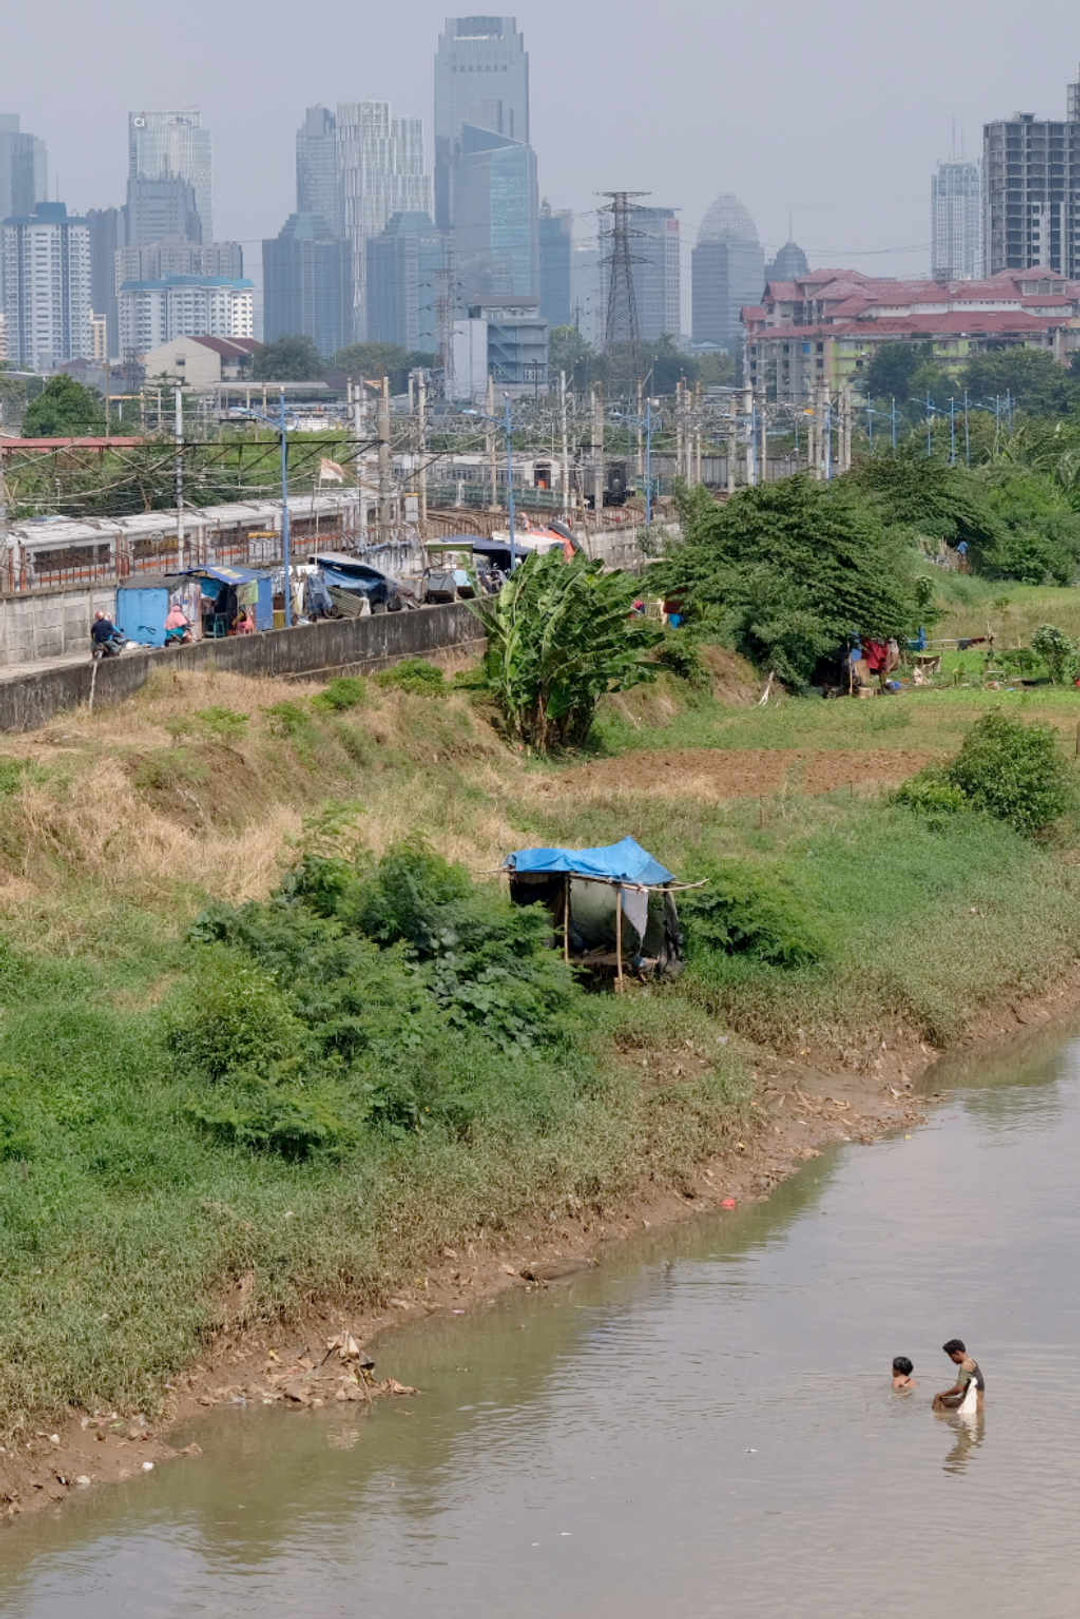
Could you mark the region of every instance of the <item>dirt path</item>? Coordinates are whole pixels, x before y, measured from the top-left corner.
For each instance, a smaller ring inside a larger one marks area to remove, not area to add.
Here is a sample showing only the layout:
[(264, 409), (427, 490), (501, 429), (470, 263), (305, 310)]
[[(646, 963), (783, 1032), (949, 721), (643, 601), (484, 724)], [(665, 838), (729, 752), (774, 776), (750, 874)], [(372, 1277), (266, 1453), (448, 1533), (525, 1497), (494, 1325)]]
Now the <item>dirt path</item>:
[(822, 794), (846, 789), (858, 792), (894, 786), (917, 772), (938, 755), (926, 749), (830, 750), (794, 749), (753, 749), (729, 750), (701, 748), (673, 750), (645, 750), (614, 758), (593, 761), (536, 784), (539, 797), (607, 798), (620, 792), (648, 792), (652, 797), (673, 798), (693, 797), (714, 802), (749, 796), (772, 796), (784, 792)]

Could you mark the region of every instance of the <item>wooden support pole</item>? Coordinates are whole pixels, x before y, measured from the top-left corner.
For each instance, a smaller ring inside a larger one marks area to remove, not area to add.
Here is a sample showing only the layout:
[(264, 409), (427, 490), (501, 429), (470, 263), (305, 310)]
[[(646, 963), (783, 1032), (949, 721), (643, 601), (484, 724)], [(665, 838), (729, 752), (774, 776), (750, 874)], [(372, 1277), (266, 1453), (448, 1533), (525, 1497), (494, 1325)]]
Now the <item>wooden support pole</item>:
[(569, 963), (570, 957), (570, 896), (571, 890), (570, 886), (571, 880), (568, 874), (565, 879), (564, 888), (563, 926), (564, 961)]
[(623, 987), (622, 929), (622, 916), (623, 912), (622, 893), (622, 888), (620, 884), (617, 888), (616, 909), (616, 958), (617, 970), (616, 989), (620, 991)]

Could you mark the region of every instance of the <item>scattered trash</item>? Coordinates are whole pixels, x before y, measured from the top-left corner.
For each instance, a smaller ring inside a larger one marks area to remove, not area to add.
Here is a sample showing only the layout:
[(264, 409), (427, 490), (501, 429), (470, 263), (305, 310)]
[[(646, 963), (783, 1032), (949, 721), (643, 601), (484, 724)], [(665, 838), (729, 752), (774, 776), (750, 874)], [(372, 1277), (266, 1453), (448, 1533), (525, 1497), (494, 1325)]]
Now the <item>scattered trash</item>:
[(154, 1463), (151, 1461), (145, 1461), (142, 1465), (142, 1471), (147, 1472), (154, 1470)]
[(76, 1476), (74, 1482), (77, 1487), (83, 1488), (88, 1487), (91, 1483), (91, 1479), (87, 1474)]
[(737, 1208), (737, 1200), (732, 1197), (727, 1197), (721, 1200), (721, 1208), (728, 1210), (733, 1210)]

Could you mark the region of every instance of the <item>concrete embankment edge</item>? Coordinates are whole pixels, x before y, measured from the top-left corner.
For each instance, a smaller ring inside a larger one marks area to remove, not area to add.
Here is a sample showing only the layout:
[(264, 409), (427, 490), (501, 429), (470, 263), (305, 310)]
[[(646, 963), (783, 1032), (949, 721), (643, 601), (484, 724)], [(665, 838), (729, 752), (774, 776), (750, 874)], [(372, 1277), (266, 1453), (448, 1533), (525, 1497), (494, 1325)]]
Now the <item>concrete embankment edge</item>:
[(93, 700), (95, 706), (114, 705), (134, 695), (157, 669), (226, 671), (252, 677), (290, 678), (378, 670), (403, 659), (482, 649), (484, 639), (477, 616), (466, 604), (450, 605), (349, 620), (335, 620), (268, 632), (255, 636), (203, 642), (174, 650), (127, 653), (116, 659), (55, 668), (0, 683), (0, 731), (23, 732), (43, 726), (56, 715)]

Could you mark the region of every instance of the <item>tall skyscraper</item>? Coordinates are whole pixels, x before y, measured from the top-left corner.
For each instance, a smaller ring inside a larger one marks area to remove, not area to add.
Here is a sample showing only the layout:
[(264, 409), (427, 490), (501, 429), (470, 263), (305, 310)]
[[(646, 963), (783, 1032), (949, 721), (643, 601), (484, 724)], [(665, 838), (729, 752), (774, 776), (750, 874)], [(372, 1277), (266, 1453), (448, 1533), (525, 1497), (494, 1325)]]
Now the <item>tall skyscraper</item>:
[(722, 194), (712, 203), (702, 222), (692, 257), (692, 335), (695, 345), (714, 346), (734, 351), (741, 347), (743, 337), (740, 308), (760, 302), (764, 287), (764, 257), (754, 222), (745, 207), (731, 194)]
[(91, 299), (94, 312), (105, 319), (105, 340), (109, 358), (120, 355), (116, 295), (116, 255), (124, 240), (124, 212), (121, 208), (90, 209), (86, 215), (89, 232), (91, 265)]
[(977, 161), (951, 160), (939, 162), (931, 183), (931, 273), (934, 280), (947, 281), (976, 279), (983, 274), (982, 197), (981, 167)]
[(438, 305), (441, 294), (439, 276), (445, 265), (446, 240), (427, 213), (399, 213), (392, 216), (384, 231), (367, 242), (367, 331), (369, 340), (396, 344), (413, 351), (437, 354), (439, 343)]
[(48, 371), (68, 360), (92, 357), (90, 232), (86, 220), (69, 216), (63, 203), (40, 202), (32, 215), (10, 218), (0, 226), (0, 285), (6, 322), (9, 359), (33, 370)]
[(304, 122), (296, 135), (296, 211), (299, 216), (314, 216), (323, 220), (327, 230), (336, 237), (344, 234), (338, 164), (337, 130), (335, 115), (326, 107), (316, 106), (307, 109)]
[(986, 271), (991, 275), (1007, 269), (1046, 268), (1072, 279), (1080, 278), (1080, 81), (1068, 86), (1065, 120), (1041, 121), (1028, 113), (984, 125), (983, 165), (984, 221), (983, 234)]
[(132, 246), (147, 245), (167, 238), (188, 243), (198, 243), (204, 240), (194, 187), (190, 182), (179, 177), (171, 176), (162, 178), (132, 177), (128, 180), (124, 227), (125, 243)]
[(435, 67), (435, 219), (440, 229), (449, 230), (454, 216), (452, 197), (454, 164), (463, 128), (468, 124), (515, 142), (529, 144), (529, 66), (523, 38), (513, 17), (474, 16), (448, 19), (437, 46)]
[(539, 298), (538, 193), (536, 157), (529, 145), (468, 124), (461, 130), (453, 171), (453, 187), (455, 267), (466, 304), (501, 298)]
[(199, 241), (213, 240), (212, 217), (212, 145), (210, 132), (202, 126), (200, 111), (144, 111), (129, 113), (129, 179), (160, 180), (177, 178), (188, 181), (193, 188), (200, 225)]
[(382, 231), (393, 213), (430, 212), (430, 184), (424, 168), (422, 125), (418, 118), (393, 118), (388, 102), (368, 102), (339, 104), (336, 117), (338, 170), (341, 188), (344, 232), (351, 246), (353, 286), (354, 331), (358, 340), (366, 336), (366, 243)]
[(333, 235), (321, 214), (292, 214), (275, 239), (263, 240), (263, 340), (273, 342), (284, 336), (303, 335), (311, 339), (322, 356), (329, 358), (351, 342), (353, 298), (350, 249), (347, 240)]
[(540, 209), (539, 227), (540, 312), (552, 327), (570, 325), (572, 318), (571, 273), (573, 214), (567, 210), (554, 212), (546, 201)]
[(645, 342), (654, 342), (666, 335), (678, 340), (681, 328), (681, 249), (678, 215), (674, 209), (640, 205), (633, 208), (631, 216), (631, 263), (640, 338)]
[(13, 216), (25, 217), (32, 214), (38, 202), (47, 200), (48, 185), (47, 168), (47, 151), (44, 141), (20, 130), (20, 117), (14, 114), (0, 114), (0, 221)]

